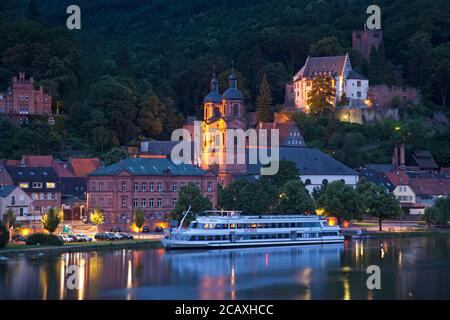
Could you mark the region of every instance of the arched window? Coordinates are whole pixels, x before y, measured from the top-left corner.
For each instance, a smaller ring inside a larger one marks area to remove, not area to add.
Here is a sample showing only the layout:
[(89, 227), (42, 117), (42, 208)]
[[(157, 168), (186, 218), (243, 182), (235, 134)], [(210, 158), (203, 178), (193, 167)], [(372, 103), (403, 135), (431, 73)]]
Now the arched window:
[(239, 106), (238, 104), (234, 104), (233, 107), (233, 116), (238, 116), (239, 114)]
[(327, 179), (323, 179), (322, 184), (322, 185), (326, 186), (328, 184), (328, 180)]
[(217, 108), (212, 109), (214, 110), (214, 117), (219, 118), (221, 115), (220, 110)]
[(310, 185), (311, 184), (311, 180), (310, 179), (306, 179), (305, 181), (305, 185)]

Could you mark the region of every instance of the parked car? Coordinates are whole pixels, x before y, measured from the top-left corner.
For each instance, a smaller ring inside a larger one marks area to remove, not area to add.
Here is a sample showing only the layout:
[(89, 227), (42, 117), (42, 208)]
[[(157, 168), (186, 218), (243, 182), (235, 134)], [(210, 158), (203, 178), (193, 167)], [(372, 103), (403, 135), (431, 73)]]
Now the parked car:
[(80, 242), (76, 235), (72, 234), (66, 236), (72, 239), (72, 242)]
[(149, 233), (150, 231), (150, 230), (149, 226), (145, 226), (142, 228), (142, 232), (145, 233)]
[(24, 242), (26, 239), (27, 238), (19, 234), (14, 234), (12, 237), (12, 241), (15, 242)]
[(134, 238), (134, 236), (130, 234), (126, 233), (120, 233), (121, 236), (126, 240), (133, 240)]
[(119, 233), (112, 233), (113, 240), (125, 240), (125, 237)]
[(77, 234), (76, 236), (79, 242), (88, 242), (92, 241), (92, 238), (89, 237), (84, 234)]
[(164, 229), (160, 226), (156, 226), (154, 230), (156, 233), (160, 233), (164, 232)]
[(104, 233), (96, 233), (94, 237), (97, 241), (100, 241), (104, 239)]
[(113, 232), (121, 232), (121, 228), (119, 226), (115, 226), (113, 227), (112, 227), (110, 231)]
[(65, 243), (69, 243), (74, 242), (74, 241), (73, 237), (71, 237), (67, 235), (61, 235), (59, 236), (61, 240)]

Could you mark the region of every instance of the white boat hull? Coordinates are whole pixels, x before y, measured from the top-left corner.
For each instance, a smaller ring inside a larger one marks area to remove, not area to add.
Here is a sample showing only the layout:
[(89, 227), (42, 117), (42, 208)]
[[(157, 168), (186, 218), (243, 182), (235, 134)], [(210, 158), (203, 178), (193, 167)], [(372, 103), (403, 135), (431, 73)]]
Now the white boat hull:
[(220, 248), (241, 247), (275, 246), (297, 245), (318, 244), (337, 243), (341, 243), (345, 240), (343, 236), (326, 239), (322, 238), (312, 239), (300, 239), (294, 240), (288, 239), (276, 241), (271, 240), (267, 241), (262, 240), (252, 241), (240, 241), (236, 242), (224, 241), (189, 241), (170, 239), (162, 239), (161, 242), (163, 246), (167, 249), (193, 249), (197, 248), (214, 249)]

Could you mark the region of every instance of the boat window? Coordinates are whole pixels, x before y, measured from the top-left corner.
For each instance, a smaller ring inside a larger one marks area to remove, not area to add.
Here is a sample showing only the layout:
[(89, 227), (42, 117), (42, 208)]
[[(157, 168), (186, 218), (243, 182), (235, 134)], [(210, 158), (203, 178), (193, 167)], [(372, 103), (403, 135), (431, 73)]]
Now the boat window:
[(220, 235), (216, 235), (215, 238), (216, 241), (220, 241), (221, 240), (221, 236)]
[(237, 228), (239, 229), (243, 229), (244, 228), (244, 224), (237, 224)]
[(236, 228), (236, 224), (230, 224), (230, 229), (235, 229)]
[(295, 227), (295, 223), (290, 223), (290, 227), (293, 228)]
[(256, 228), (257, 225), (254, 223), (252, 225), (251, 223), (251, 228)]
[(223, 224), (216, 224), (215, 227), (215, 229), (223, 229)]
[(213, 237), (214, 236), (211, 235), (207, 236), (207, 240), (210, 241), (214, 240), (213, 239)]
[(199, 236), (198, 239), (200, 241), (205, 241), (205, 236)]
[(189, 229), (196, 229), (197, 228), (197, 224), (199, 223), (195, 222), (192, 222), (189, 227)]
[(228, 229), (229, 227), (229, 225), (227, 224), (223, 224), (223, 229)]
[(223, 238), (223, 240), (229, 240), (229, 235), (224, 235)]
[(252, 240), (256, 239), (258, 237), (254, 234), (252, 234), (251, 237)]
[(258, 225), (257, 223), (257, 228), (263, 228), (263, 224), (259, 223)]
[(282, 228), (283, 223), (282, 225), (282, 223), (277, 223), (277, 228)]
[(258, 234), (257, 237), (257, 239), (263, 239), (263, 234)]
[(302, 233), (298, 232), (297, 234), (297, 238), (302, 238)]

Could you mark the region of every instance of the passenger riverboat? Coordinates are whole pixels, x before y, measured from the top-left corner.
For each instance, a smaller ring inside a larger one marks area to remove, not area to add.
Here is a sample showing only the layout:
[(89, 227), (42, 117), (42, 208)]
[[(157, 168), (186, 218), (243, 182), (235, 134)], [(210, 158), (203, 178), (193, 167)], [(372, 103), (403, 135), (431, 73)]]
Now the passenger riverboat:
[(170, 234), (160, 241), (166, 249), (189, 248), (218, 248), (264, 246), (293, 245), (337, 243), (343, 242), (344, 238), (338, 225), (329, 225), (325, 217), (313, 215), (269, 215), (251, 216), (241, 215), (241, 211), (205, 211), (206, 215), (199, 216), (191, 223), (187, 229), (182, 229), (181, 227), (185, 218), (189, 213), (189, 209), (184, 215), (179, 227), (170, 230)]

